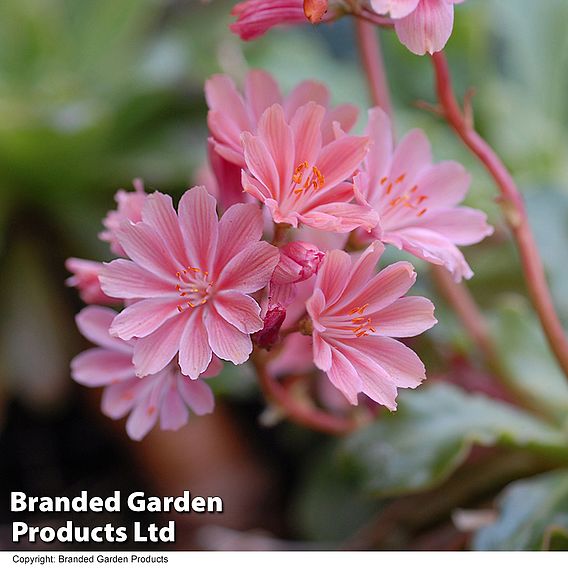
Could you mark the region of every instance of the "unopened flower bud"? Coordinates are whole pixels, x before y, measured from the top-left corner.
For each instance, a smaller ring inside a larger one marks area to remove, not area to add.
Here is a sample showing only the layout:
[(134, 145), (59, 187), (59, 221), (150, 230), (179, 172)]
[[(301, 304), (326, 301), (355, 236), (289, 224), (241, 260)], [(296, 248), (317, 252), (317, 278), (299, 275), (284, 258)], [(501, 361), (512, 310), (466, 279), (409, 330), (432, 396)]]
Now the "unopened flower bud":
[(266, 350), (270, 350), (278, 340), (281, 327), (286, 317), (286, 309), (280, 304), (275, 304), (269, 308), (264, 318), (264, 324), (263, 329), (253, 334), (252, 339), (256, 345)]
[(291, 242), (280, 249), (280, 260), (273, 274), (272, 281), (277, 284), (284, 284), (297, 283), (308, 279), (317, 272), (325, 254), (312, 244), (304, 242)]

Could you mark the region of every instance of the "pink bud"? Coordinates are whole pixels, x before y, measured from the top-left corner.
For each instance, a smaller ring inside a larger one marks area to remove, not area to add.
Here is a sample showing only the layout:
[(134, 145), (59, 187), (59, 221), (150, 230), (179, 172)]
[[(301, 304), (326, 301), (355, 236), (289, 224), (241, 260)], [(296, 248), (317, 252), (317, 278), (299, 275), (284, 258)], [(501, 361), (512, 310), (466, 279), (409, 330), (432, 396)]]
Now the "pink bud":
[(253, 334), (252, 339), (255, 343), (255, 344), (264, 349), (270, 350), (278, 340), (280, 329), (286, 317), (286, 309), (280, 304), (275, 304), (269, 308), (264, 318), (264, 325), (263, 329)]
[(273, 274), (272, 282), (276, 284), (282, 284), (297, 283), (308, 279), (317, 272), (325, 254), (314, 245), (310, 243), (297, 241), (289, 243), (280, 249), (280, 260)]
[(116, 301), (109, 297), (102, 291), (98, 277), (103, 266), (103, 263), (75, 258), (70, 258), (66, 260), (65, 265), (68, 271), (74, 274), (65, 281), (67, 285), (78, 289), (81, 299), (88, 304), (111, 304)]

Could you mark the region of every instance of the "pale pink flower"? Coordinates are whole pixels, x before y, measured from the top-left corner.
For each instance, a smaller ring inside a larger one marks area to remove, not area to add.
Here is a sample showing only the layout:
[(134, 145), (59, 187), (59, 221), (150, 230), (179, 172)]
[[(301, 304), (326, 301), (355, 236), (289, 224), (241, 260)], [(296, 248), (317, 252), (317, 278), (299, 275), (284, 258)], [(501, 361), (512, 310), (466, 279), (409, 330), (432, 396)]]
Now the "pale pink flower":
[(80, 296), (83, 301), (88, 304), (104, 304), (115, 303), (114, 299), (109, 297), (102, 291), (99, 280), (99, 275), (103, 267), (103, 263), (99, 262), (76, 258), (68, 258), (65, 263), (66, 269), (74, 275), (65, 280), (68, 286), (77, 288)]
[[(157, 373), (143, 378), (137, 378), (132, 362), (135, 340), (125, 341), (109, 335), (109, 327), (117, 314), (111, 308), (89, 306), (81, 311), (75, 319), (82, 334), (97, 346), (78, 355), (71, 362), (72, 376), (78, 383), (90, 387), (105, 387), (102, 399), (102, 412), (115, 420), (130, 414), (126, 424), (127, 433), (133, 440), (140, 440), (154, 427), (159, 417), (161, 430), (177, 430), (187, 423), (189, 416), (188, 408), (196, 414), (201, 415), (213, 412), (214, 400), (210, 387), (201, 380), (191, 380), (181, 374), (178, 366), (172, 363)], [(215, 358), (204, 376), (213, 376), (219, 373), (222, 367), (219, 360)]]
[(244, 40), (256, 39), (268, 31), (272, 27), (280, 25), (296, 25), (310, 22), (317, 23), (323, 19), (331, 18), (331, 14), (327, 13), (327, 2), (318, 1), (316, 6), (314, 0), (266, 0), (246, 0), (236, 4), (231, 13), (237, 18), (236, 22), (230, 25), (230, 29)]
[(144, 184), (141, 179), (137, 178), (133, 180), (134, 192), (121, 189), (115, 194), (115, 200), (117, 204), (117, 209), (108, 212), (103, 222), (103, 224), (106, 230), (98, 234), (101, 240), (109, 243), (111, 251), (118, 256), (125, 256), (125, 252), (120, 245), (117, 238), (117, 233), (124, 221), (129, 221), (135, 223), (141, 220), (141, 214), (146, 195), (144, 188)]
[(177, 215), (169, 196), (156, 192), (146, 198), (140, 224), (124, 223), (117, 235), (119, 242), (131, 260), (119, 259), (106, 265), (100, 278), (103, 289), (108, 295), (126, 300), (136, 300), (114, 319), (110, 332), (122, 339), (141, 338), (135, 343), (133, 360), (138, 376), (157, 373), (179, 354), (178, 360), (183, 374), (196, 378), (208, 368), (213, 354), (239, 365), (246, 361), (252, 350), (250, 335), (263, 327), (259, 304), (249, 295), (267, 286), (278, 259), (278, 250), (267, 242), (259, 242), (263, 224), (261, 211), (255, 204), (237, 204), (228, 209), (219, 222), (217, 215), (215, 199), (201, 186), (187, 191), (181, 198)]
[(297, 228), (300, 223), (318, 229), (337, 232), (348, 232), (360, 226), (370, 230), (377, 224), (377, 214), (366, 206), (350, 203), (354, 195), (352, 183), (347, 181), (359, 167), (367, 151), (368, 138), (344, 135), (328, 143), (323, 143), (322, 124), (325, 113), (325, 108), (311, 102), (299, 108), (288, 123), (283, 107), (276, 104), (267, 109), (260, 118), (256, 136), (246, 131), (242, 135), (247, 171), (243, 171), (242, 183), (245, 190), (263, 203), (270, 212), (275, 223), (285, 223)]
[(454, 15), (454, 4), (463, 2), (463, 0), (371, 0), (371, 6), (379, 14), (389, 14), (394, 21), (395, 30), (399, 39), (409, 50), (418, 55), (432, 54), (443, 49), (452, 32)]
[(456, 245), (470, 245), (478, 242), (493, 232), (483, 212), (458, 205), (464, 198), (470, 185), (470, 176), (460, 163), (452, 161), (433, 163), (429, 141), (422, 130), (414, 130), (408, 133), (395, 149), (392, 141), (393, 137), (389, 117), (381, 110), (376, 108), (369, 111), (369, 123), (367, 132), (373, 143), (364, 163), (364, 170), (355, 177), (354, 184), (358, 199), (374, 208), (379, 213), (379, 222), (371, 233), (372, 237), (393, 245), (429, 262), (445, 266), (458, 282), (462, 277), (470, 278), (473, 274), (463, 255)]
[[(240, 94), (231, 78), (225, 75), (214, 75), (205, 82), (205, 95), (209, 109), (208, 124), (216, 151), (224, 159), (241, 167), (245, 167), (245, 163), (240, 134), (245, 131), (256, 135), (258, 122), (264, 111), (274, 104), (282, 104), (287, 122), (290, 121), (298, 109), (309, 102), (314, 102), (325, 108), (321, 126), (323, 143), (327, 144), (335, 138), (333, 125), (336, 121), (343, 131), (349, 132), (357, 121), (358, 109), (354, 105), (346, 104), (330, 107), (330, 93), (326, 86), (316, 81), (304, 81), (297, 85), (288, 96), (283, 96), (277, 82), (268, 72), (261, 70), (252, 70), (247, 75), (244, 88), (244, 95)], [(213, 169), (220, 168), (219, 164), (212, 164)]]
[(337, 250), (328, 252), (316, 278), (314, 293), (306, 304), (313, 326), (313, 355), (316, 366), (326, 373), (332, 384), (341, 391), (352, 404), (357, 404), (357, 394), (361, 393), (392, 410), (396, 409), (397, 388), (415, 388), (426, 378), (423, 364), (414, 352), (393, 337), (409, 337), (417, 335), (433, 326), (437, 322), (433, 315), (434, 305), (424, 297), (403, 297), (415, 281), (416, 275), (410, 262), (398, 262), (375, 274), (375, 267), (384, 249), (382, 244), (375, 242), (354, 263), (348, 253)]

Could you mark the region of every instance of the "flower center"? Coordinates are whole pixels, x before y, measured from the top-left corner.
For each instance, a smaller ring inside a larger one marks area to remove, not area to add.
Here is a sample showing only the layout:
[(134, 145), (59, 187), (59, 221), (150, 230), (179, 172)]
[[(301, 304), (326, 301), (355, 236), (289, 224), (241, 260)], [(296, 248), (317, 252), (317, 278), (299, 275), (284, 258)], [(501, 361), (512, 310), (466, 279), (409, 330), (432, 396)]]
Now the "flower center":
[(184, 311), (187, 307), (194, 308), (205, 304), (210, 296), (211, 288), (214, 283), (209, 280), (209, 273), (198, 268), (194, 267), (190, 267), (176, 273), (179, 282), (176, 286), (176, 290), (181, 298), (183, 298), (182, 303), (178, 304), (177, 308), (180, 313)]
[(426, 213), (428, 209), (422, 206), (423, 202), (429, 197), (418, 193), (418, 186), (415, 185), (407, 191), (400, 191), (400, 184), (402, 184), (407, 174), (403, 173), (393, 181), (390, 181), (390, 178), (386, 176), (380, 180), (380, 184), (384, 187), (386, 195), (390, 195), (398, 193), (398, 195), (394, 196), (388, 203), (391, 210), (400, 207), (410, 208), (416, 210), (416, 216), (421, 217)]
[(316, 166), (311, 166), (306, 160), (297, 166), (292, 177), (293, 182), (291, 187), (291, 191), (298, 196), (311, 189), (315, 191), (319, 190), (324, 186), (325, 180), (324, 176)]
[(352, 316), (351, 322), (354, 324), (351, 328), (356, 337), (364, 337), (371, 333), (375, 333), (376, 329), (373, 325), (372, 318), (365, 316), (364, 313), (369, 304), (365, 304), (359, 307), (356, 307), (349, 311), (349, 315)]

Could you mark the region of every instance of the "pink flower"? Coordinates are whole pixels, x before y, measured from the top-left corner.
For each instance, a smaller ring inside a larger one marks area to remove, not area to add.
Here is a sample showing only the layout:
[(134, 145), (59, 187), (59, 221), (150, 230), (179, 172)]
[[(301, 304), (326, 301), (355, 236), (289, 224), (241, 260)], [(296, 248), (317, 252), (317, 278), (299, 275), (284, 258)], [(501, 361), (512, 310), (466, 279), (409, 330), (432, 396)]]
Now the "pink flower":
[(367, 131), (373, 143), (364, 165), (364, 170), (354, 180), (355, 189), (359, 200), (372, 206), (379, 213), (379, 222), (372, 232), (373, 237), (407, 251), (429, 262), (445, 266), (458, 282), (462, 277), (469, 278), (474, 274), (456, 245), (470, 245), (478, 242), (494, 231), (486, 222), (486, 215), (480, 211), (456, 205), (466, 196), (470, 183), (470, 176), (458, 162), (449, 161), (433, 164), (430, 145), (426, 136), (421, 130), (413, 130), (393, 149), (391, 124), (383, 110), (376, 108), (369, 111), (369, 123)]
[(261, 211), (254, 204), (237, 204), (228, 209), (220, 221), (217, 217), (215, 199), (201, 186), (187, 191), (182, 197), (177, 215), (169, 196), (156, 192), (147, 197), (142, 213), (142, 222), (136, 224), (124, 223), (116, 238), (131, 260), (119, 259), (106, 265), (100, 279), (103, 290), (110, 296), (134, 301), (114, 319), (110, 332), (122, 339), (140, 338), (134, 346), (133, 360), (138, 377), (160, 372), (177, 354), (182, 373), (196, 379), (210, 364), (213, 352), (219, 357), (237, 364), (245, 362), (252, 350), (250, 335), (263, 327), (259, 304), (249, 295), (266, 286), (278, 261), (278, 249), (265, 242), (259, 242), (263, 224)]
[(66, 280), (67, 286), (78, 288), (81, 299), (88, 304), (105, 304), (114, 303), (115, 300), (109, 297), (102, 291), (99, 280), (99, 275), (103, 267), (103, 263), (76, 258), (68, 258), (65, 263), (67, 270), (74, 274)]
[(325, 108), (311, 102), (299, 108), (288, 123), (283, 107), (276, 104), (267, 109), (260, 118), (256, 136), (246, 131), (241, 135), (248, 172), (243, 171), (242, 181), (244, 190), (263, 202), (270, 212), (275, 223), (286, 223), (296, 227), (301, 223), (314, 228), (337, 232), (348, 232), (360, 226), (371, 230), (377, 223), (377, 214), (367, 207), (350, 203), (354, 195), (352, 184), (346, 181), (357, 170), (367, 151), (368, 138), (344, 135), (329, 143), (323, 143), (322, 124), (325, 113)]
[(410, 262), (397, 262), (374, 275), (375, 267), (384, 249), (383, 245), (377, 242), (370, 245), (354, 264), (347, 252), (336, 250), (328, 252), (316, 278), (314, 293), (306, 304), (313, 326), (313, 352), (315, 365), (326, 373), (332, 384), (341, 391), (352, 404), (357, 404), (357, 394), (361, 393), (392, 410), (396, 409), (397, 388), (415, 388), (426, 378), (423, 364), (414, 352), (392, 337), (410, 337), (421, 333), (437, 323), (433, 315), (434, 305), (423, 297), (403, 297), (415, 281), (416, 275)]
[[(208, 124), (217, 153), (226, 160), (241, 167), (245, 167), (245, 163), (241, 141), (241, 133), (245, 131), (256, 134), (258, 121), (266, 109), (276, 103), (282, 105), (287, 121), (291, 120), (298, 109), (307, 103), (312, 101), (325, 108), (321, 126), (323, 143), (327, 144), (335, 138), (333, 127), (333, 122), (338, 122), (344, 132), (349, 132), (357, 120), (358, 112), (357, 107), (347, 104), (331, 108), (329, 91), (323, 84), (313, 81), (302, 81), (287, 97), (283, 96), (277, 83), (270, 74), (262, 70), (252, 70), (247, 74), (243, 97), (237, 90), (233, 81), (227, 75), (214, 75), (205, 83), (205, 94), (209, 109)], [(221, 166), (212, 164), (214, 171)]]
[[(91, 306), (82, 310), (75, 319), (82, 334), (97, 346), (78, 355), (71, 362), (72, 376), (78, 383), (90, 387), (105, 387), (102, 400), (102, 412), (113, 419), (119, 419), (130, 413), (126, 426), (127, 433), (133, 440), (140, 440), (154, 427), (159, 417), (162, 430), (177, 430), (187, 423), (189, 415), (188, 408), (198, 415), (210, 413), (214, 407), (214, 399), (211, 389), (201, 380), (192, 381), (180, 373), (179, 368), (173, 363), (157, 373), (141, 379), (136, 376), (132, 359), (135, 341), (124, 341), (109, 335), (109, 327), (117, 313), (109, 308)], [(214, 376), (222, 369), (218, 359), (214, 359), (208, 370), (208, 376)]]
[(395, 24), (395, 30), (399, 39), (409, 50), (418, 55), (430, 54), (442, 50), (450, 37), (453, 28), (454, 4), (463, 2), (463, 0), (371, 0), (371, 6), (379, 14), (385, 14), (389, 13)]
[(260, 37), (271, 28), (278, 25), (296, 25), (309, 22), (318, 23), (326, 16), (327, 8), (327, 2), (308, 0), (247, 0), (237, 3), (231, 12), (238, 20), (230, 26), (231, 31), (240, 36), (244, 40), (251, 40)]
[(124, 221), (129, 221), (135, 223), (141, 220), (141, 214), (146, 196), (143, 181), (137, 177), (133, 182), (135, 192), (130, 192), (120, 189), (115, 195), (115, 200), (117, 204), (117, 209), (109, 212), (103, 221), (103, 225), (107, 229), (99, 234), (99, 238), (103, 241), (110, 243), (111, 252), (119, 256), (125, 256), (125, 252), (120, 245), (117, 238), (117, 233)]

